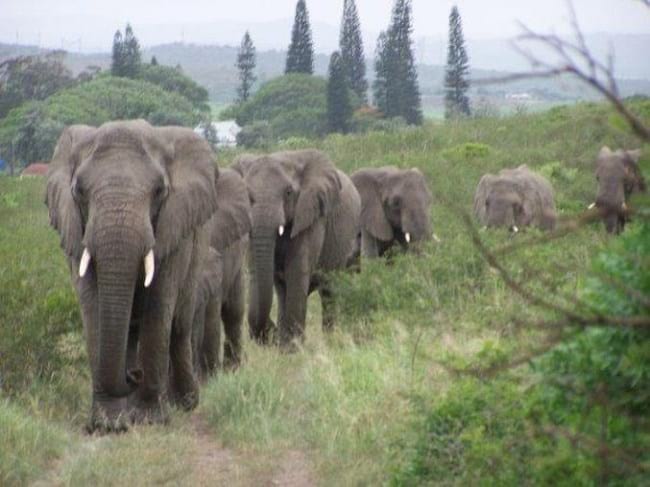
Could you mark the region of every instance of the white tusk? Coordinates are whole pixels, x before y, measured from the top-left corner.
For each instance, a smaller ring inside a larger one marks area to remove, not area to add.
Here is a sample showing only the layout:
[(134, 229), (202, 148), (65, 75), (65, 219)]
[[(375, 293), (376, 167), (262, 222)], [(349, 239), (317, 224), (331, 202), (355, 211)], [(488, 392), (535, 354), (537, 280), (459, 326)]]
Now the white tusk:
[(279, 236), (282, 236), (284, 232), (284, 226), (282, 225), (280, 225), (278, 229), (278, 232)]
[(411, 234), (407, 232), (406, 234), (405, 232), (405, 239), (407, 243), (409, 243), (411, 239), (410, 235)]
[(79, 267), (79, 275), (80, 277), (84, 277), (87, 271), (91, 258), (91, 257), (87, 248), (84, 248)]
[(594, 201), (593, 203), (588, 206), (589, 211), (590, 210), (594, 208), (595, 208), (596, 204)]
[(515, 225), (513, 225), (512, 230), (513, 232), (517, 233), (519, 232), (519, 228)]
[(441, 241), (441, 240), (434, 232), (432, 235), (433, 240), (437, 243), (440, 243)]
[(622, 205), (622, 209), (623, 211), (627, 211), (628, 209), (628, 208), (625, 202), (623, 202)]
[(144, 259), (145, 274), (144, 287), (149, 287), (153, 279), (155, 266), (154, 261), (154, 255), (153, 249), (148, 252)]

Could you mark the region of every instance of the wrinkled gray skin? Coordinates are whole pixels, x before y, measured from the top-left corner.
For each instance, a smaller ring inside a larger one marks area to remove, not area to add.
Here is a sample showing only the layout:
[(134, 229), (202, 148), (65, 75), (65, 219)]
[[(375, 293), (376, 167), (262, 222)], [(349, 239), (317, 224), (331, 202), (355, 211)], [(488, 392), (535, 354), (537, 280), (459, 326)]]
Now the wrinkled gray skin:
[[(61, 245), (69, 261), (73, 283), (79, 299), (92, 375), (92, 407), (88, 430), (117, 431), (127, 428), (128, 420), (164, 422), (168, 411), (164, 401), (167, 396), (185, 409), (194, 408), (198, 401), (198, 387), (193, 373), (191, 337), (199, 264), (206, 259), (209, 234), (205, 224), (218, 207), (214, 180), (218, 176), (210, 146), (190, 130), (176, 127), (154, 128), (142, 120), (107, 123), (98, 128), (77, 125), (66, 128), (59, 139), (49, 170), (46, 197), (51, 223), (61, 236)], [(152, 249), (155, 260), (155, 270), (149, 287), (145, 287), (144, 258)], [(90, 261), (84, 276), (80, 278), (80, 262), (85, 248), (89, 251)], [(168, 385), (170, 369), (173, 378)]]
[(607, 147), (603, 147), (597, 159), (595, 173), (598, 184), (597, 194), (595, 204), (600, 212), (607, 232), (617, 234), (623, 231), (625, 224), (629, 219), (628, 212), (629, 200), (634, 193), (646, 191), (646, 184), (638, 164), (641, 154), (641, 150), (622, 150), (612, 151)]
[[(219, 204), (217, 211), (207, 224), (210, 229), (210, 253), (206, 262), (203, 266), (194, 322), (194, 353), (195, 367), (202, 379), (213, 373), (220, 365), (227, 369), (237, 368), (241, 360), (241, 329), (244, 313), (244, 275), (243, 264), (249, 241), (248, 236), (251, 225), (249, 199), (245, 183), (238, 173), (230, 169), (222, 169), (217, 184), (217, 189)], [(221, 358), (221, 346), (222, 326), (225, 333), (225, 339), (223, 345), (223, 362)]]
[(489, 174), (482, 176), (476, 190), (474, 200), (474, 213), (480, 224), (490, 227), (498, 227), (507, 228), (515, 232), (526, 226), (534, 226), (544, 230), (552, 230), (555, 226), (557, 217), (552, 186), (545, 178), (529, 170), (525, 164), (513, 169), (502, 169), (497, 176)]
[(352, 174), (351, 178), (361, 197), (362, 204), (361, 217), (361, 236), (360, 247), (361, 255), (371, 258), (381, 256), (394, 245), (398, 244), (404, 249), (431, 238), (431, 226), (430, 228), (432, 198), (423, 175), (418, 169), (401, 170), (394, 167), (360, 169)]
[[(359, 226), (360, 200), (359, 194), (348, 177), (336, 168), (322, 152), (314, 150), (303, 150), (277, 153), (264, 156), (243, 156), (232, 166), (245, 178), (252, 204), (252, 227), (250, 243), (250, 294), (248, 318), (251, 337), (265, 344), (274, 325), (269, 316), (273, 298), (274, 285), (278, 300), (278, 312), (279, 344), (284, 347), (294, 346), (294, 339), (303, 340), (308, 296), (315, 289), (319, 290), (323, 307), (323, 328), (333, 326), (334, 311), (326, 276), (327, 271), (343, 268), (352, 254)], [(279, 234), (281, 225), (284, 233)]]

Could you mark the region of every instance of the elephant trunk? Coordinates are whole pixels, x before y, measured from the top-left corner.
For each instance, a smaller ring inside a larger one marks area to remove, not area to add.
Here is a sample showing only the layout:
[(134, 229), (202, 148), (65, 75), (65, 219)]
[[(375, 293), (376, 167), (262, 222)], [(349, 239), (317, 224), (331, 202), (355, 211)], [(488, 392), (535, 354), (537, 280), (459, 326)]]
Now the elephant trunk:
[(599, 210), (606, 228), (609, 233), (619, 233), (621, 229), (620, 226), (620, 220), (624, 217), (625, 209), (624, 204), (625, 200), (623, 188), (621, 183), (617, 181), (608, 181), (601, 183), (596, 200), (596, 206)]
[(98, 232), (94, 258), (97, 272), (99, 337), (95, 386), (95, 396), (100, 400), (107, 400), (124, 397), (134, 391), (137, 386), (134, 381), (129, 379), (126, 367), (127, 344), (136, 282), (139, 276), (145, 252), (142, 242), (141, 232), (122, 226), (106, 226), (108, 232)]
[(273, 299), (274, 264), (275, 244), (278, 227), (254, 228), (251, 234), (250, 246), (251, 250), (251, 296), (248, 317), (251, 335), (255, 339), (261, 342), (266, 342), (268, 338), (269, 326), (270, 321), (269, 317)]

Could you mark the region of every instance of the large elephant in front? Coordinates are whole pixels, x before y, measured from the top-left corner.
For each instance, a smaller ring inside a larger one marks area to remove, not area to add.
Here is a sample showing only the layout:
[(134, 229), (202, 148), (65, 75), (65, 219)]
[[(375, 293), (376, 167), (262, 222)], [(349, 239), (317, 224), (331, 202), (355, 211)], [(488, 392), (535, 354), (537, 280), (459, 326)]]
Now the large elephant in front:
[(503, 169), (497, 175), (487, 174), (481, 178), (475, 192), (474, 203), (474, 213), (480, 224), (490, 227), (502, 227), (517, 233), (521, 227), (534, 226), (544, 230), (552, 230), (555, 226), (557, 217), (552, 186), (545, 178), (533, 172), (524, 164), (514, 169)]
[(631, 196), (635, 193), (645, 192), (647, 188), (638, 163), (641, 155), (641, 150), (621, 150), (613, 151), (606, 146), (601, 149), (597, 159), (595, 171), (598, 187), (596, 199), (594, 204), (601, 213), (607, 232), (620, 234), (629, 218), (629, 211), (628, 206)]
[[(198, 386), (193, 372), (191, 338), (196, 285), (200, 266), (209, 247), (209, 232), (205, 225), (218, 207), (215, 179), (218, 175), (210, 145), (188, 129), (174, 127), (156, 128), (141, 120), (106, 123), (98, 128), (77, 125), (66, 128), (60, 137), (49, 169), (46, 200), (52, 225), (60, 234), (62, 247), (69, 261), (73, 283), (79, 299), (92, 375), (92, 407), (89, 430), (120, 430), (127, 427), (127, 420), (160, 422), (166, 420), (167, 408), (164, 401), (167, 396), (185, 409), (193, 408), (198, 402)], [(170, 368), (172, 380), (168, 385)]]
[[(222, 169), (217, 182), (217, 192), (219, 196), (218, 209), (209, 222), (211, 250), (203, 267), (194, 321), (194, 337), (195, 365), (199, 374), (203, 377), (207, 377), (220, 365), (227, 369), (237, 368), (241, 360), (241, 327), (243, 319), (245, 298), (243, 265), (247, 249), (251, 224), (249, 199), (246, 186), (242, 178), (237, 172), (230, 169)], [(222, 327), (225, 336), (222, 353)]]
[(431, 238), (431, 208), (432, 198), (423, 174), (416, 168), (403, 170), (393, 167), (361, 169), (352, 174), (351, 178), (360, 194), (362, 203), (360, 253), (365, 257), (380, 257), (394, 245), (398, 244), (405, 249), (411, 245)]
[(334, 306), (327, 280), (326, 272), (345, 267), (353, 251), (359, 226), (360, 197), (352, 182), (345, 174), (338, 170), (325, 154), (316, 150), (301, 150), (275, 153), (263, 156), (242, 156), (233, 166), (245, 179), (252, 205), (252, 226), (250, 242), (250, 267), (251, 277), (248, 319), (252, 337), (261, 342), (266, 342), (274, 325), (269, 316), (273, 298), (274, 284), (278, 299), (278, 317), (279, 341), (281, 346), (290, 346), (296, 338), (303, 339), (308, 295), (315, 289), (319, 290), (323, 308), (323, 327), (332, 327), (334, 319)]

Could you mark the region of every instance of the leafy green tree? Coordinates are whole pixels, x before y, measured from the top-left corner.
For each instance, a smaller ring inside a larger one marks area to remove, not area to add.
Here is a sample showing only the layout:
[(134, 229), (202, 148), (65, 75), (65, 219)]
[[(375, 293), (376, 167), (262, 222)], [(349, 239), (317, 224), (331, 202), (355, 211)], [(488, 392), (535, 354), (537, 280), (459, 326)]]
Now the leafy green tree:
[(402, 117), (410, 124), (421, 124), (423, 119), (421, 108), (421, 102), (411, 36), (412, 32), (411, 9), (411, 0), (396, 0), (392, 14), (391, 23), (387, 32), (385, 40), (381, 42), (381, 50), (379, 54), (379, 64), (380, 71), (376, 74), (380, 81), (379, 100), (383, 105), (381, 110), (387, 118)]
[(275, 78), (263, 84), (257, 92), (246, 102), (238, 106), (231, 113), (235, 118), (238, 124), (243, 127), (259, 121), (268, 121), (273, 137), (281, 139), (293, 136), (314, 137), (322, 135), (327, 132), (327, 104), (326, 100), (327, 82), (323, 77), (295, 73)]
[(252, 87), (256, 80), (256, 77), (254, 71), (256, 64), (256, 57), (254, 45), (248, 31), (246, 31), (241, 43), (237, 58), (237, 62), (236, 65), (239, 71), (240, 86), (238, 88), (238, 100), (240, 103), (248, 100), (251, 94)]
[(137, 79), (141, 79), (157, 85), (167, 91), (177, 93), (190, 100), (197, 110), (203, 112), (208, 112), (210, 108), (208, 104), (209, 98), (207, 90), (181, 71), (175, 68), (169, 66), (159, 65), (143, 64), (138, 74)]
[(73, 85), (75, 81), (70, 70), (63, 63), (64, 51), (55, 51), (44, 56), (24, 56), (8, 59), (0, 64), (0, 118), (4, 117), (11, 109), (29, 100), (42, 100), (56, 92)]
[(330, 132), (340, 132), (344, 133), (348, 132), (350, 120), (352, 116), (352, 108), (347, 81), (345, 73), (345, 64), (339, 52), (334, 52), (330, 58), (329, 69), (329, 75), (327, 89), (327, 111), (328, 127)]
[(345, 0), (343, 14), (339, 43), (340, 49), (340, 53), (343, 64), (345, 75), (349, 88), (354, 91), (362, 103), (367, 103), (367, 97), (368, 83), (366, 79), (366, 66), (362, 41), (360, 23), (357, 8), (354, 0)]
[(119, 29), (114, 34), (112, 49), (111, 74), (114, 76), (123, 76), (124, 74), (125, 57), (124, 50), (124, 43), (122, 35)]
[(298, 0), (296, 7), (295, 19), (292, 31), (292, 36), (286, 60), (285, 74), (298, 73), (313, 74), (313, 61), (314, 55), (311, 30), (308, 13), (305, 0)]
[(449, 39), (446, 70), (445, 77), (445, 118), (449, 119), (460, 116), (470, 116), (470, 111), (469, 100), (467, 94), (469, 86), (468, 76), (469, 70), (469, 65), (462, 28), (461, 18), (457, 7), (453, 6), (449, 18)]

